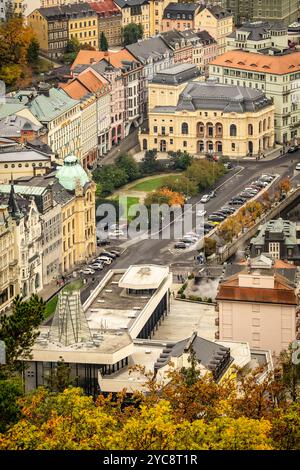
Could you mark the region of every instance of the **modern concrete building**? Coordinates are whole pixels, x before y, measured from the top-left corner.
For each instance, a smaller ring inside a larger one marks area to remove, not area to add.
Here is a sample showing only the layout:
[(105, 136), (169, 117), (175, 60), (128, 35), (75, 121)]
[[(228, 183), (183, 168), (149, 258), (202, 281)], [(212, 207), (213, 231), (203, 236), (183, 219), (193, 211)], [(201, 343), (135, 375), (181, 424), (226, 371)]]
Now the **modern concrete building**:
[(222, 340), (232, 340), (247, 341), (251, 348), (272, 350), (272, 355), (278, 356), (282, 350), (287, 349), (294, 340), (300, 338), (300, 313), (298, 292), (297, 271), (293, 265), (280, 261), (277, 265), (273, 260), (262, 255), (256, 259), (249, 259), (247, 264), (235, 265), (236, 272), (220, 282), (219, 289), (217, 296), (219, 321), (219, 330), (218, 337)]
[(175, 66), (156, 75), (149, 85), (149, 129), (140, 133), (140, 142), (143, 149), (150, 149), (155, 148), (162, 152), (181, 148), (192, 154), (200, 154), (211, 153), (229, 156), (231, 158), (241, 158), (249, 153), (255, 155), (272, 148), (274, 140), (274, 105), (262, 92), (247, 88), (225, 85), (220, 85), (214, 82), (201, 82), (193, 80), (197, 75), (197, 67), (187, 64)]
[(300, 124), (299, 115), (299, 103), (300, 89), (299, 85), (300, 71), (300, 52), (298, 51), (276, 55), (247, 52), (240, 50), (235, 50), (227, 52), (213, 60), (209, 66), (209, 73), (210, 77), (215, 78), (221, 83), (255, 88), (264, 92), (268, 98), (273, 99), (275, 107), (275, 127), (276, 141), (285, 144), (291, 143), (300, 138), (299, 128)]
[(280, 218), (278, 219), (269, 221), (259, 227), (257, 235), (251, 239), (250, 244), (251, 256), (255, 257), (261, 254), (266, 254), (273, 259), (285, 260), (298, 265), (300, 264), (300, 226), (295, 222), (293, 222)]

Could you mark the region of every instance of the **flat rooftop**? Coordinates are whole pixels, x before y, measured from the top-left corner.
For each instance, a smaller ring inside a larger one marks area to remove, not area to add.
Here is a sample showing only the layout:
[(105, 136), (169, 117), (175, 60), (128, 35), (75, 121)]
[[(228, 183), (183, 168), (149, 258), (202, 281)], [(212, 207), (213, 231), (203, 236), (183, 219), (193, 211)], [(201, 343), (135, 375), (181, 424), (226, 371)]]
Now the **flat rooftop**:
[(122, 277), (119, 282), (120, 287), (132, 289), (157, 289), (169, 273), (169, 268), (165, 266), (151, 265), (144, 266), (136, 265), (131, 265), (127, 270)]
[(202, 304), (171, 299), (170, 311), (161, 324), (153, 336), (153, 340), (163, 341), (176, 342), (190, 337), (194, 331), (197, 331), (198, 336), (215, 342), (215, 332), (219, 329), (215, 325), (215, 319), (217, 316), (214, 305)]
[(33, 150), (23, 150), (19, 151), (1, 152), (0, 153), (0, 160), (2, 163), (9, 162), (13, 162), (42, 161), (50, 162), (50, 156), (45, 155), (40, 153)]

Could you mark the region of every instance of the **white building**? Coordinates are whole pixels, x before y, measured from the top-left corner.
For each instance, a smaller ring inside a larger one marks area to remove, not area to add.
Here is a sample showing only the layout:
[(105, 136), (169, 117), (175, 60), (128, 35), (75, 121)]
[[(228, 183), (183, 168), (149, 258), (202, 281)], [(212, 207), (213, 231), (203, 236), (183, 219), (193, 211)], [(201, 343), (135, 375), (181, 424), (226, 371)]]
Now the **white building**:
[(287, 28), (283, 23), (277, 22), (270, 23), (268, 22), (258, 21), (256, 22), (251, 22), (243, 24), (242, 26), (234, 31), (226, 37), (226, 51), (237, 49), (241, 49), (250, 52), (258, 52), (265, 49), (272, 49), (281, 51), (288, 48), (288, 33)]

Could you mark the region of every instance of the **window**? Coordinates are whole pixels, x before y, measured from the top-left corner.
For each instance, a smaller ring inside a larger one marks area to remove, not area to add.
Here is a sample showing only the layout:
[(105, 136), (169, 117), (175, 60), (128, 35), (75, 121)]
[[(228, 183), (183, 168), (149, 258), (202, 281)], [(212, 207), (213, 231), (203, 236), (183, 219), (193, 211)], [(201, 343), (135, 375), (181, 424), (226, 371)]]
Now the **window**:
[(230, 136), (236, 136), (237, 134), (237, 128), (235, 124), (231, 124), (230, 127)]
[(278, 242), (270, 242), (269, 245), (269, 254), (275, 259), (280, 259), (280, 243)]
[(181, 131), (183, 135), (187, 135), (188, 133), (188, 124), (184, 122), (183, 124), (182, 122)]
[(157, 133), (158, 129), (157, 126), (153, 126), (155, 127), (152, 129), (154, 129), (154, 133)]
[(260, 312), (260, 305), (258, 304), (252, 304), (252, 312)]
[(231, 146), (232, 151), (235, 151), (235, 143), (232, 143)]
[(250, 124), (248, 126), (248, 135), (253, 135), (253, 126), (254, 125)]
[(187, 147), (187, 141), (183, 141), (183, 147)]

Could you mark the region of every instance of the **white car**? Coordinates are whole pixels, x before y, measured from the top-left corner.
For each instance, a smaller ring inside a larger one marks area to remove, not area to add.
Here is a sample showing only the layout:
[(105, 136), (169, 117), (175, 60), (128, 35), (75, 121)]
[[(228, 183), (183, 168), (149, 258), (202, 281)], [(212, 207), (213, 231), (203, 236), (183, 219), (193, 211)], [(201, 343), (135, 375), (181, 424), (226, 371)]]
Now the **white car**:
[(206, 215), (207, 211), (203, 210), (198, 210), (196, 215), (199, 217), (204, 217)]
[(200, 200), (201, 203), (207, 203), (210, 199), (210, 197), (207, 193), (205, 196), (204, 194)]
[(84, 274), (95, 274), (95, 270), (94, 270), (90, 268), (85, 268), (87, 269), (83, 269), (82, 272)]
[(300, 170), (300, 163), (297, 163), (296, 168), (295, 166), (295, 170)]
[(111, 238), (116, 238), (123, 237), (124, 235), (124, 234), (123, 230), (117, 229), (111, 232), (109, 232), (108, 236)]
[(98, 258), (99, 261), (104, 263), (105, 264), (110, 265), (112, 263), (112, 259), (107, 257), (102, 256)]

